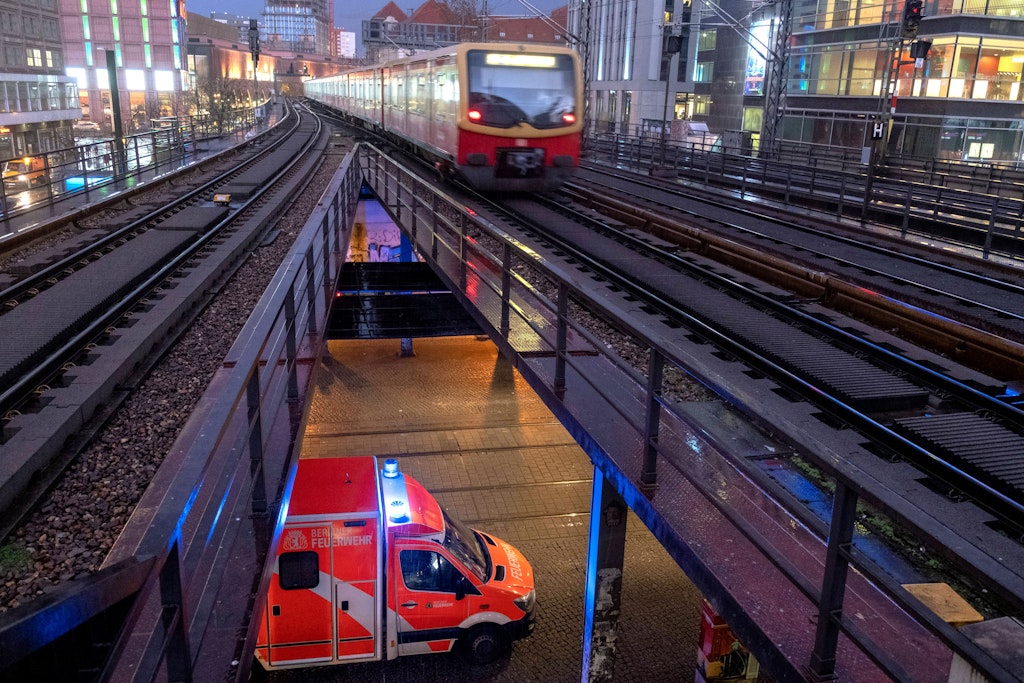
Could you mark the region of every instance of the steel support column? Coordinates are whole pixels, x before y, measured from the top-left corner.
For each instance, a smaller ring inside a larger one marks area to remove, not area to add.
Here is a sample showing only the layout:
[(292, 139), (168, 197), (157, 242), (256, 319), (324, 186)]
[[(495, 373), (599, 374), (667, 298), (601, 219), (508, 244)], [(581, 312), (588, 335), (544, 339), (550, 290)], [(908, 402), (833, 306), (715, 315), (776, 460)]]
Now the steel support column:
[(595, 468), (594, 473), (585, 593), (585, 612), (582, 681), (586, 683), (601, 683), (613, 681), (613, 668), (616, 651), (617, 631), (620, 609), (628, 506), (610, 482)]

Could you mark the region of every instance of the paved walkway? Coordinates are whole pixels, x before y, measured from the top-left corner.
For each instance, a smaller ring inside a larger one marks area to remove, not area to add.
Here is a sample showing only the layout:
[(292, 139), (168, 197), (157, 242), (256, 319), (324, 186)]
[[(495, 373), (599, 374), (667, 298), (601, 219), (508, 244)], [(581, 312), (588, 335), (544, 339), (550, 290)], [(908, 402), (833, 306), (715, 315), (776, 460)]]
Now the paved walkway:
[[(537, 628), (532, 636), (516, 644), (511, 657), (489, 666), (475, 667), (450, 654), (407, 657), (386, 663), (338, 666), (273, 674), (274, 681), (564, 681), (581, 680), (584, 575), (586, 562), (592, 467), (586, 455), (488, 338), (445, 337), (413, 340), (414, 357), (403, 357), (399, 340), (331, 341), (316, 378), (317, 389), (310, 405), (300, 457), (367, 454), (397, 458), (402, 469), (419, 480), (461, 520), (515, 544), (535, 567), (539, 605)], [(700, 595), (642, 524), (631, 518), (627, 540), (623, 600), (615, 678), (616, 682), (693, 681), (700, 616)]]

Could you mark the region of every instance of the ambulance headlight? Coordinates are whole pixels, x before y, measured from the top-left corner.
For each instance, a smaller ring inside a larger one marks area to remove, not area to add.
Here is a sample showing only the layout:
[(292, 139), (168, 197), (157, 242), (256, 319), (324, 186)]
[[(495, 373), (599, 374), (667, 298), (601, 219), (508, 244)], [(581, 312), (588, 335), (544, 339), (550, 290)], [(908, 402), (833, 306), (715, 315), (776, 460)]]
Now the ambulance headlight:
[(535, 590), (531, 590), (527, 595), (514, 599), (514, 604), (521, 609), (524, 613), (528, 614), (532, 613), (536, 602), (536, 594)]

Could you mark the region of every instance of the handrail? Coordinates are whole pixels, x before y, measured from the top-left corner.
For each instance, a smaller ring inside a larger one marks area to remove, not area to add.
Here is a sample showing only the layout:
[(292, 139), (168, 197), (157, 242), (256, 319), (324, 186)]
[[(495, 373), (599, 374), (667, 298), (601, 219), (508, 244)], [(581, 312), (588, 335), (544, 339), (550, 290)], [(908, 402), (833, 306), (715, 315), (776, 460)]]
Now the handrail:
[[(399, 166), (371, 148), (360, 145), (364, 175), (386, 209), (445, 282), (449, 285), (505, 354), (520, 357), (515, 366), (552, 409), (638, 514), (660, 531), (659, 541), (671, 537), (664, 514), (687, 516), (685, 511), (667, 511), (645, 494), (644, 487), (656, 481), (695, 488), (724, 521), (713, 533), (729, 537), (728, 562), (758, 561), (779, 591), (800, 596), (816, 610), (822, 641), (843, 637), (881, 670), (900, 680), (909, 657), (880, 648), (864, 624), (877, 625), (880, 620), (860, 622), (843, 612), (843, 590), (849, 606), (869, 595), (878, 596), (871, 606), (891, 618), (893, 601), (905, 612), (897, 620), (907, 642), (927, 643), (933, 651), (956, 652), (998, 680), (1011, 680), (1003, 668), (958, 631), (938, 621), (877, 570), (872, 560), (840, 539), (851, 537), (857, 516), (851, 513), (859, 496), (855, 477), (841, 466), (829, 475), (835, 478), (837, 502), (831, 520), (814, 524), (765, 496), (756, 486), (742, 488), (746, 476), (729, 474), (738, 468), (699, 421), (662, 396), (662, 371), (670, 366), (715, 386), (685, 345), (662, 344), (645, 329), (630, 329), (625, 322), (616, 328), (651, 356), (648, 378), (640, 375), (590, 335), (567, 302), (578, 301), (586, 311), (601, 311), (604, 299), (562, 277), (556, 267), (499, 227), (468, 211), (436, 187), (403, 171)], [(778, 644), (707, 568), (703, 554), (697, 587), (713, 589), (717, 612), (730, 618), (730, 625), (761, 662), (773, 661), (775, 676), (802, 681), (805, 667), (827, 666), (836, 653), (816, 642), (806, 661), (792, 661), (795, 652), (777, 655)], [(780, 551), (774, 531), (781, 527), (804, 540), (793, 557)], [(521, 277), (519, 268), (535, 270), (552, 291), (542, 291)], [(838, 458), (827, 443), (800, 446), (824, 459)], [(754, 415), (757, 410), (734, 393), (731, 400)], [(810, 564), (802, 556), (813, 546), (821, 551)], [(625, 444), (626, 454), (606, 450), (608, 444)], [(689, 442), (687, 433), (699, 434), (704, 446)], [(711, 523), (703, 509), (692, 513)], [(900, 520), (904, 511), (886, 510)], [(719, 492), (719, 479), (731, 482)], [(732, 503), (732, 486), (740, 500)], [(687, 538), (683, 544), (704, 542)], [(747, 496), (760, 502), (745, 503)]]
[[(290, 466), (301, 411), (321, 348), (335, 283), (343, 265), (362, 180), (352, 153), (343, 162), (255, 310), (181, 432), (99, 574), (135, 571), (129, 583), (132, 602), (99, 681), (210, 680), (247, 679), (248, 664), (233, 666), (231, 653), (246, 646), (251, 654), (255, 644), (252, 596), (239, 587), (266, 585), (264, 562), (282, 511), (274, 505)], [(32, 605), (0, 615), (0, 646), (5, 667), (36, 653), (44, 642), (53, 642), (82, 623), (115, 608), (126, 596), (116, 593), (98, 595), (88, 581), (69, 584), (62, 604), (86, 604), (88, 611), (65, 623), (30, 617), (38, 608)], [(236, 640), (248, 628), (247, 645)], [(229, 619), (233, 628), (220, 628)]]

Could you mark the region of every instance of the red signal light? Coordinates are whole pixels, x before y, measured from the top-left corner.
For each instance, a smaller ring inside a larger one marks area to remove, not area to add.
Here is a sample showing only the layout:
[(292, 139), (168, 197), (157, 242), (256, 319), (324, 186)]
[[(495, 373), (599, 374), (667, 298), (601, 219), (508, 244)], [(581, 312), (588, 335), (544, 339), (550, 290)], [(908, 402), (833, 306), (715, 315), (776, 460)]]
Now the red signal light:
[(482, 118), (482, 113), (478, 110), (474, 109), (470, 109), (467, 113), (468, 118), (472, 121), (480, 121)]

